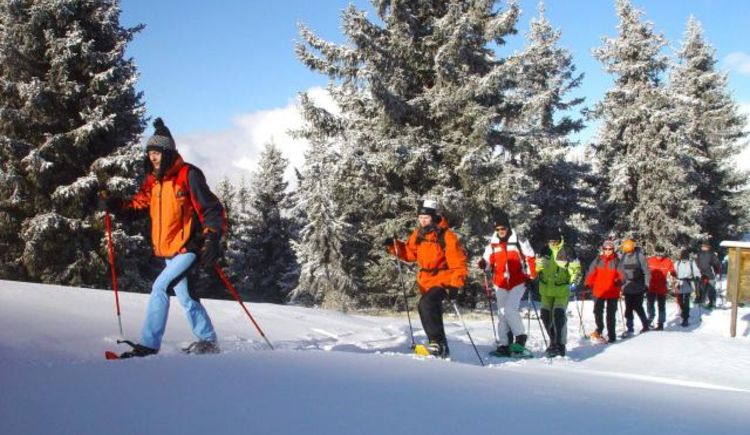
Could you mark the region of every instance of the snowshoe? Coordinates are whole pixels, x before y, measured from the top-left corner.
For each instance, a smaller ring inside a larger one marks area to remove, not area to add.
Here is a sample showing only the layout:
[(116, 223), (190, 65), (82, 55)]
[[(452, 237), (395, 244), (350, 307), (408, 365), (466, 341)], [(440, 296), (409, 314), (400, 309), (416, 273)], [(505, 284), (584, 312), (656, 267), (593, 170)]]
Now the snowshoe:
[(187, 347), (182, 349), (182, 351), (188, 354), (215, 354), (220, 353), (220, 349), (215, 341), (209, 341), (201, 340), (196, 342), (192, 343)]
[(508, 345), (499, 345), (496, 350), (490, 352), (489, 355), (493, 357), (506, 358), (510, 357), (511, 355)]
[(158, 350), (147, 347), (140, 344), (134, 343), (128, 340), (118, 340), (117, 343), (119, 344), (123, 343), (127, 344), (132, 347), (132, 350), (124, 352), (118, 355), (114, 352), (110, 351), (105, 352), (105, 359), (124, 359), (136, 357), (143, 357), (156, 354), (158, 353)]
[(414, 352), (416, 355), (425, 356), (430, 356), (430, 353), (428, 349), (425, 345), (419, 344), (415, 344), (413, 350), (414, 348)]
[(509, 350), (511, 357), (518, 358), (533, 358), (533, 355), (531, 351), (519, 343), (515, 343), (509, 346)]

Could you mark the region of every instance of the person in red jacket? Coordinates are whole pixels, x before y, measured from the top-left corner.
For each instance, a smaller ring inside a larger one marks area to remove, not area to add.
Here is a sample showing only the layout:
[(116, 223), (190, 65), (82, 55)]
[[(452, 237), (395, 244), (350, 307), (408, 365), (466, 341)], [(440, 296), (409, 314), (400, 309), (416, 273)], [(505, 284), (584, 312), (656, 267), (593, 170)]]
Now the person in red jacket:
[(406, 243), (389, 237), (383, 242), (389, 253), (407, 262), (416, 262), (420, 268), (417, 274), (417, 286), (421, 294), (418, 304), (420, 319), (429, 341), (428, 350), (433, 355), (446, 358), (450, 355), (444, 328), (442, 308), (443, 299), (447, 296), (452, 299), (456, 298), (460, 289), (464, 286), (468, 272), (464, 250), (456, 234), (449, 229), (446, 220), (437, 213), (437, 203), (433, 200), (423, 200), (417, 211), (419, 227), (415, 229)]
[(649, 269), (651, 271), (647, 297), (647, 309), (649, 324), (653, 322), (656, 314), (655, 307), (655, 303), (658, 303), (658, 321), (656, 330), (663, 330), (666, 317), (666, 299), (668, 291), (667, 280), (668, 276), (676, 277), (676, 272), (672, 260), (666, 257), (664, 248), (658, 245), (655, 250), (655, 255), (647, 259)]
[(511, 227), (508, 215), (501, 211), (493, 220), (495, 231), (477, 266), (484, 271), (490, 270), (493, 275), (492, 282), (494, 286), (498, 312), (498, 348), (489, 354), (497, 357), (520, 356), (529, 356), (530, 352), (525, 347), (527, 336), (519, 311), (519, 305), (527, 287), (536, 276), (535, 259), (535, 254), (529, 243), (518, 235)]
[(602, 254), (591, 263), (585, 279), (585, 287), (592, 290), (595, 298), (594, 313), (597, 329), (590, 334), (592, 339), (603, 340), (602, 335), (604, 328), (603, 314), (606, 304), (606, 326), (609, 343), (614, 343), (616, 339), (616, 315), (623, 277), (618, 269), (619, 260), (615, 254), (615, 246), (611, 240), (606, 240), (602, 246)]

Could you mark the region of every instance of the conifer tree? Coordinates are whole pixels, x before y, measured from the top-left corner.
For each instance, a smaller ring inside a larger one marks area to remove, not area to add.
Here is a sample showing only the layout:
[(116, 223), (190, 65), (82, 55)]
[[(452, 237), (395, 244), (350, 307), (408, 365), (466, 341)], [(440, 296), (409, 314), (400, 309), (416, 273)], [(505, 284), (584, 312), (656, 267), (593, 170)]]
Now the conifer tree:
[(323, 40), (303, 26), (300, 32), (304, 42), (297, 46), (297, 55), (306, 66), (329, 77), (329, 91), (342, 113), (329, 113), (303, 96), (302, 110), (308, 122), (300, 136), (334, 144), (339, 155), (331, 193), (343, 221), (353, 226), (357, 238), (344, 250), (354, 257), (349, 277), (363, 285), (363, 294), (393, 288), (394, 265), (386, 259), (380, 240), (395, 233), (404, 238), (414, 228), (417, 199), (434, 196), (469, 252), (477, 255), (486, 241), (492, 214), (500, 208), (512, 215), (519, 229), (527, 227), (537, 208), (525, 198), (534, 184), (521, 164), (515, 133), (509, 129), (509, 122), (518, 115), (522, 104), (507, 97), (515, 86), (513, 72), (515, 67), (494, 52), (515, 30), (520, 8), (513, 2), (505, 9), (493, 1), (476, 0), (466, 1), (380, 0), (373, 2), (382, 26), (351, 6), (342, 15), (342, 29), (349, 43), (340, 46)]
[(717, 243), (742, 233), (741, 225), (747, 218), (750, 207), (746, 201), (748, 173), (737, 170), (734, 160), (746, 144), (741, 141), (747, 134), (742, 131), (748, 120), (740, 112), (728, 88), (728, 75), (716, 70), (715, 49), (706, 41), (702, 27), (695, 18), (690, 17), (670, 78), (670, 90), (674, 101), (686, 117), (690, 120), (686, 126), (686, 139), (689, 151), (696, 163), (696, 176), (689, 181), (697, 185), (696, 196), (705, 204), (699, 221), (702, 234), (713, 235), (713, 241)]
[(629, 0), (618, 0), (616, 5), (619, 21), (617, 38), (603, 38), (604, 46), (594, 50), (595, 57), (603, 63), (606, 71), (615, 76), (615, 85), (596, 106), (594, 115), (602, 122), (594, 148), (601, 179), (599, 196), (601, 219), (604, 227), (619, 237), (632, 237), (649, 252), (659, 243), (674, 252), (700, 234), (700, 228), (697, 224), (701, 203), (694, 195), (694, 187), (688, 182), (694, 171), (694, 162), (685, 155), (684, 127), (687, 120), (675, 107), (664, 88), (662, 77), (668, 65), (667, 57), (661, 52), (667, 42), (663, 35), (655, 33), (653, 23), (641, 21), (642, 12), (632, 7)]
[[(126, 29), (119, 24), (119, 3), (108, 0), (65, 1), (57, 0), (0, 0), (0, 181), (0, 277), (74, 285), (106, 286), (108, 282), (105, 241), (101, 214), (96, 214), (96, 193), (102, 188), (132, 192), (137, 184), (136, 175), (140, 159), (134, 146), (144, 127), (142, 95), (134, 90), (137, 73), (135, 66), (125, 55), (126, 46), (141, 27)], [(139, 236), (128, 236), (120, 232), (118, 246), (138, 251), (150, 245)], [(138, 268), (133, 268), (121, 278), (139, 285)]]
[(591, 202), (590, 193), (584, 185), (584, 177), (590, 166), (568, 159), (574, 144), (568, 136), (583, 129), (583, 119), (573, 111), (583, 102), (583, 98), (568, 98), (567, 94), (579, 86), (584, 74), (577, 74), (571, 54), (568, 50), (559, 46), (561, 32), (554, 29), (544, 14), (544, 4), (540, 2), (538, 6), (539, 15), (531, 21), (526, 48), (514, 60), (518, 65), (517, 75), (519, 85), (516, 97), (523, 109), (515, 125), (522, 133), (517, 140), (522, 150), (522, 163), (536, 182), (536, 188), (530, 192), (531, 201), (539, 210), (539, 215), (534, 221), (528, 236), (535, 246), (545, 245), (544, 228), (556, 228), (561, 230), (566, 240), (576, 244), (594, 216), (587, 204)]
[(331, 170), (335, 165), (336, 154), (331, 152), (329, 146), (325, 146), (323, 142), (313, 141), (306, 154), (305, 167), (301, 176), (297, 192), (299, 200), (296, 206), (295, 214), (304, 217), (298, 240), (292, 244), (300, 264), (300, 273), (298, 285), (289, 296), (290, 301), (322, 306), (323, 308), (345, 311), (356, 306), (355, 293), (359, 287), (349, 272), (351, 257), (345, 250), (354, 237), (353, 227), (340, 219), (332, 193), (333, 187), (331, 183), (333, 179)]
[(257, 170), (253, 173), (249, 194), (249, 198), (252, 208), (249, 214), (250, 239), (247, 246), (247, 279), (249, 292), (253, 298), (261, 301), (279, 303), (283, 302), (291, 290), (296, 286), (297, 272), (297, 264), (291, 246), (291, 232), (292, 224), (289, 214), (289, 205), (287, 189), (288, 183), (283, 179), (288, 163), (273, 142), (268, 142), (260, 156)]

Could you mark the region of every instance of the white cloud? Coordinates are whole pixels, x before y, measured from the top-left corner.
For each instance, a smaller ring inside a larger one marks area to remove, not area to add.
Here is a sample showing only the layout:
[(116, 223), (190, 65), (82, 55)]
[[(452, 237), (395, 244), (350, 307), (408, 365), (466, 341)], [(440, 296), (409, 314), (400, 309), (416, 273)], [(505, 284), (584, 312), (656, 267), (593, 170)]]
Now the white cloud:
[[(750, 170), (750, 145), (748, 145), (737, 157), (736, 161), (739, 168), (743, 169)], [(746, 125), (744, 130), (750, 134), (750, 102), (740, 102), (739, 105), (739, 109), (741, 113), (745, 114), (747, 121)]]
[[(273, 141), (283, 154), (289, 161), (289, 167), (286, 175), (288, 180), (293, 180), (294, 167), (301, 168), (304, 162), (304, 153), (308, 146), (307, 141), (293, 138), (289, 135), (289, 131), (300, 127), (304, 123), (297, 107), (298, 102), (296, 99), (289, 102), (286, 106), (237, 115), (232, 120), (233, 126), (230, 130), (207, 132), (198, 132), (176, 137), (179, 151), (185, 160), (201, 168), (206, 176), (210, 186), (214, 186), (225, 177), (237, 182), (243, 174), (248, 181), (250, 172), (254, 170), (263, 147), (268, 141)], [(306, 91), (316, 104), (337, 113), (336, 105), (325, 89), (317, 87)]]
[(742, 52), (734, 52), (727, 55), (724, 59), (725, 64), (731, 69), (736, 71), (742, 74), (750, 74), (750, 54)]

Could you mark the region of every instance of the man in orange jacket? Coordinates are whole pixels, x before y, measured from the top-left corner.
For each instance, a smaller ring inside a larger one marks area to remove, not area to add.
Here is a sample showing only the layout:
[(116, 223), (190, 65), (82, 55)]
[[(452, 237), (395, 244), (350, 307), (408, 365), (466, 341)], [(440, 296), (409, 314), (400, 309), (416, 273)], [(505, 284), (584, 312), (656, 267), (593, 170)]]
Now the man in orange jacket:
[(204, 267), (211, 267), (220, 255), (220, 238), (226, 227), (226, 215), (220, 202), (208, 187), (201, 171), (193, 166), (185, 163), (177, 151), (174, 139), (160, 117), (154, 123), (155, 133), (147, 142), (144, 164), (147, 176), (139, 192), (130, 201), (114, 197), (106, 197), (105, 204), (107, 210), (131, 217), (149, 213), (152, 221), (151, 235), (155, 255), (165, 260), (166, 266), (153, 283), (139, 343), (134, 346), (133, 350), (122, 354), (121, 358), (149, 356), (159, 351), (166, 326), (169, 307), (168, 289), (173, 287), (175, 295), (184, 309), (193, 332), (198, 340), (187, 349), (193, 353), (215, 353), (219, 351), (216, 334), (210, 319), (203, 305), (189, 294), (187, 275), (200, 256), (200, 261)]
[(395, 255), (401, 260), (408, 262), (416, 262), (420, 269), (417, 274), (417, 285), (421, 295), (418, 305), (420, 319), (429, 341), (428, 348), (431, 354), (445, 358), (450, 356), (443, 323), (442, 302), (446, 296), (455, 299), (460, 289), (464, 286), (467, 274), (466, 255), (455, 233), (450, 230), (445, 219), (437, 213), (437, 203), (433, 200), (424, 200), (417, 211), (419, 227), (415, 229), (406, 243), (392, 238), (386, 239), (384, 243), (390, 254)]

